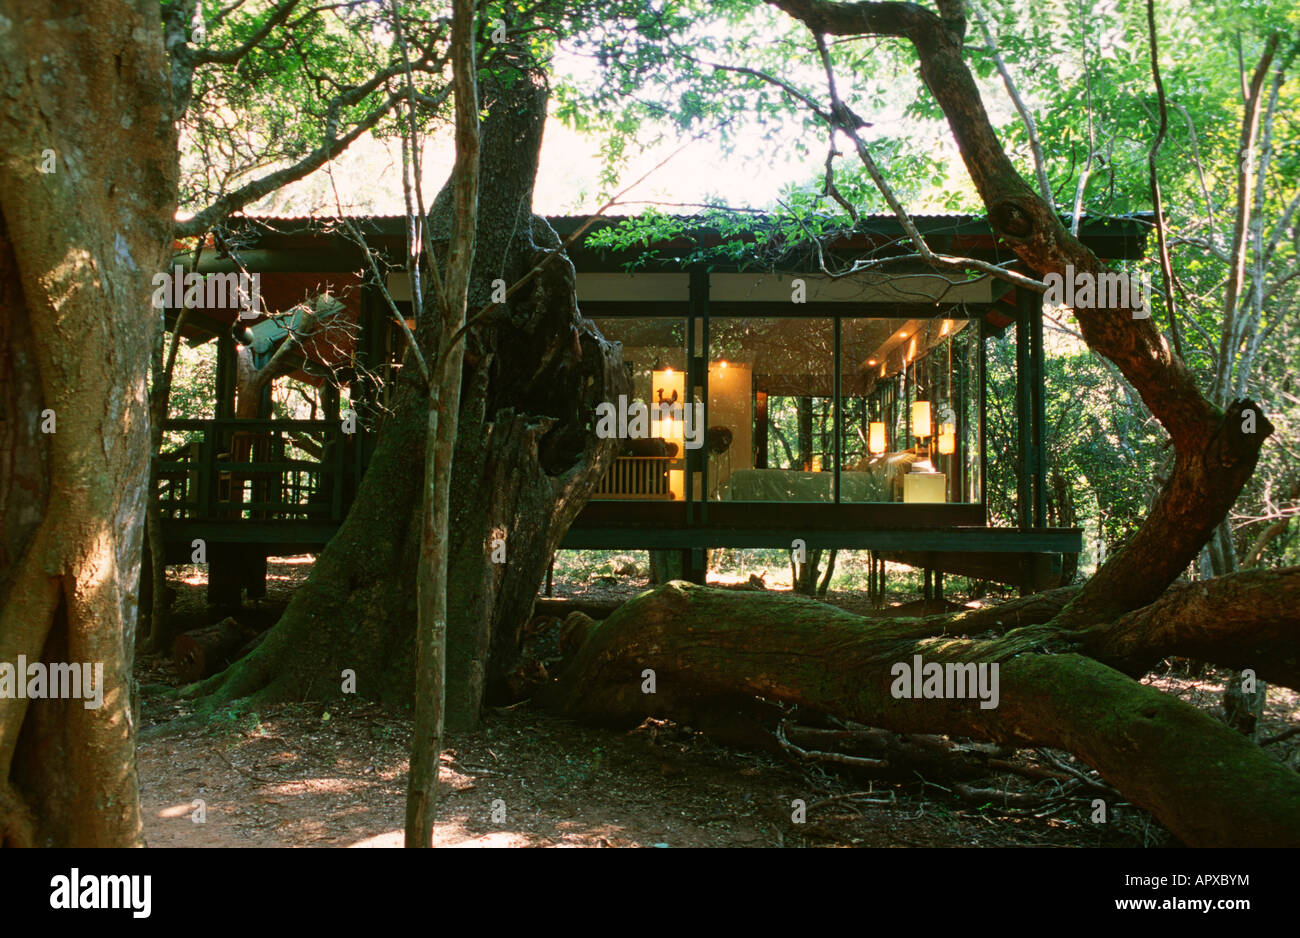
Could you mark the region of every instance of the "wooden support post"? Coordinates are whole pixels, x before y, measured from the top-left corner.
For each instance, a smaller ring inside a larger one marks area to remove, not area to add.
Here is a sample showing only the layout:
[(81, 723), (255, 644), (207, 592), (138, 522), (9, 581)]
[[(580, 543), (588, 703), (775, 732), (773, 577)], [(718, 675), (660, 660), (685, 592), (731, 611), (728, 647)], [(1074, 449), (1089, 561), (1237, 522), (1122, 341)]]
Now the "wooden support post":
[(843, 457), (843, 412), (842, 389), (842, 318), (837, 315), (834, 319), (833, 350), (834, 359), (833, 366), (834, 383), (833, 392), (833, 409), (834, 429), (833, 438), (834, 456), (833, 499), (836, 504), (841, 503), (841, 477)]
[(1030, 330), (1030, 349), (1032, 382), (1030, 388), (1032, 407), (1032, 448), (1034, 459), (1031, 467), (1034, 481), (1034, 496), (1033, 527), (1038, 528), (1046, 526), (1046, 485), (1047, 463), (1045, 399), (1046, 368), (1044, 354), (1042, 304), (1041, 297), (1029, 291), (1024, 291), (1027, 301)]
[[(969, 378), (965, 369), (966, 355), (959, 353), (961, 357), (954, 363), (956, 390), (956, 403), (957, 429), (953, 454), (949, 459), (951, 500), (965, 502), (973, 499), (969, 484), (967, 406)], [(969, 347), (970, 331), (969, 327), (960, 334), (965, 338), (958, 344), (956, 335), (949, 338), (951, 348), (955, 351), (959, 344), (963, 350)]]
[(769, 429), (768, 396), (765, 391), (756, 391), (755, 396), (755, 447), (754, 460), (755, 468), (762, 469), (768, 468), (768, 437)]
[(707, 551), (699, 548), (680, 549), (681, 567), (681, 579), (702, 585), (706, 584), (707, 572)]
[(988, 398), (987, 375), (987, 323), (982, 315), (979, 321), (978, 378), (977, 385), (979, 416), (977, 445), (979, 464), (979, 501), (983, 508), (987, 524), (987, 484), (988, 476), (987, 453), (987, 402)]
[(329, 420), (335, 420), (339, 419), (340, 395), (339, 389), (327, 378), (321, 389), (322, 419)]
[(1032, 374), (1030, 355), (1030, 306), (1031, 300), (1027, 290), (1017, 290), (1016, 356), (1016, 388), (1015, 403), (1017, 439), (1017, 522), (1020, 530), (1027, 531), (1032, 527), (1033, 495), (1033, 467), (1035, 459), (1032, 442), (1032, 404), (1031, 400)]
[(1021, 570), (1020, 595), (1025, 596), (1037, 592), (1039, 588), (1036, 559), (1033, 554), (1022, 554), (1020, 558)]
[(245, 571), (239, 547), (225, 544), (209, 544), (207, 548), (208, 564), (208, 581), (206, 593), (207, 604), (222, 610), (233, 610), (241, 607), (241, 595)]
[[(347, 455), (347, 447), (339, 423), (324, 435), (330, 440), (329, 448), (324, 451), (331, 456), (328, 476), (330, 489), (331, 509), (330, 519), (336, 522), (341, 522), (345, 514), (345, 495)], [(337, 390), (334, 397), (336, 408), (338, 401)], [(325, 470), (325, 460), (322, 460), (322, 474)], [(347, 499), (350, 504), (352, 494), (348, 492)]]
[[(221, 420), (235, 418), (236, 361), (234, 340), (229, 330), (225, 329), (217, 334), (217, 353), (215, 399), (215, 418)], [(216, 445), (220, 446), (222, 441), (216, 441)]]

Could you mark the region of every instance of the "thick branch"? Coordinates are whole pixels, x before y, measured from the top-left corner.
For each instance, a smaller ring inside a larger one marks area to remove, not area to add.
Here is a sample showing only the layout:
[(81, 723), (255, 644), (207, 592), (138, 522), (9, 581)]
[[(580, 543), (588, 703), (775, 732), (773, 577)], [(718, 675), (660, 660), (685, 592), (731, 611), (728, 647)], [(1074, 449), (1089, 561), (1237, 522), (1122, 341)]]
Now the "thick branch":
[(1113, 625), (1086, 636), (1084, 646), (1088, 652), (1129, 674), (1141, 675), (1162, 658), (1171, 655), (1193, 657), (1235, 669), (1253, 669), (1260, 678), (1300, 690), (1300, 574), (1300, 567), (1280, 569), (1250, 570), (1198, 582), (1173, 586), (1157, 602), (1124, 616)]
[(302, 0), (287, 0), (278, 7), (261, 27), (257, 30), (242, 44), (232, 49), (226, 50), (199, 48), (186, 50), (186, 54), (190, 61), (197, 64), (208, 63), (227, 65), (237, 64), (241, 59), (260, 44), (278, 26), (285, 21)]

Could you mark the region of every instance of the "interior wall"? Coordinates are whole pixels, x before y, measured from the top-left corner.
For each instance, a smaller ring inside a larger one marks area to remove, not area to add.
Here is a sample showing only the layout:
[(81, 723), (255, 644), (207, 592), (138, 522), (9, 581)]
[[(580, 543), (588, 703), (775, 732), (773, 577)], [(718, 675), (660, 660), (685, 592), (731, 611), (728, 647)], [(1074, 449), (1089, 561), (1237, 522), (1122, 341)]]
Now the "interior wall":
[(732, 444), (724, 455), (710, 455), (710, 491), (718, 491), (733, 471), (753, 467), (753, 372), (750, 366), (742, 363), (714, 362), (709, 367), (709, 405), (707, 417), (709, 427), (724, 426), (733, 432)]

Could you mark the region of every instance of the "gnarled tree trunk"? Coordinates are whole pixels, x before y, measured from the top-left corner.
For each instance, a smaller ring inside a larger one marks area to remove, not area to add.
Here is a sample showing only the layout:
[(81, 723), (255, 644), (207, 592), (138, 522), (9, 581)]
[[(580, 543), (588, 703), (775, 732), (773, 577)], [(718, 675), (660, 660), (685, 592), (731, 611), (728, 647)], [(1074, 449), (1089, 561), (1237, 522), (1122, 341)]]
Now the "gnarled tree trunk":
[(0, 3), (0, 345), (0, 617), (0, 663), (88, 663), (102, 666), (102, 707), (82, 699), (0, 697), (0, 844), (124, 846), (141, 842), (131, 671), (150, 444), (145, 382), (151, 341), (160, 314), (150, 306), (150, 276), (165, 267), (177, 192), (176, 148), (165, 85), (157, 4), (88, 1), (74, 5), (27, 0)]
[[(592, 415), (597, 404), (627, 391), (619, 352), (578, 313), (575, 269), (558, 250), (562, 242), (530, 207), (549, 89), (540, 70), (522, 68), (508, 86), (486, 81), (481, 91), (487, 116), (481, 129), (479, 214), (469, 296), (470, 313), (490, 305), (500, 283), (509, 287), (542, 264), (528, 282), (469, 331), (467, 341), (451, 492), (447, 680), (447, 725), (464, 726), (476, 721), (485, 694), (506, 685), (537, 590), (553, 552), (614, 455), (614, 442), (596, 437)], [(359, 694), (407, 706), (413, 691), (416, 562), (420, 532), (419, 513), (427, 407), (415, 368), (403, 368), (394, 405), (349, 515), (271, 633), (249, 657), (190, 691), (217, 700), (325, 697), (339, 693), (342, 669), (355, 670)], [(434, 239), (448, 237), (446, 188), (431, 211)], [(505, 562), (492, 562), (497, 542), (503, 542)]]

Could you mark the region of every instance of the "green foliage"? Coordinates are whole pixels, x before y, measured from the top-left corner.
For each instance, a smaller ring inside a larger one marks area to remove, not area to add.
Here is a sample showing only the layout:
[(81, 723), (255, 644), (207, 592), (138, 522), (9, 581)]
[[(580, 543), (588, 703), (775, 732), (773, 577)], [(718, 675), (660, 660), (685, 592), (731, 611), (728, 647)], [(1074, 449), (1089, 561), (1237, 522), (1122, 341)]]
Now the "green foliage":
[[(216, 384), (216, 342), (210, 342), (193, 347), (182, 340), (176, 359), (169, 401), (169, 416), (174, 419), (211, 419), (215, 417), (215, 400), (213, 392)], [(163, 446), (164, 451), (201, 439), (203, 433), (196, 431), (166, 431)]]

